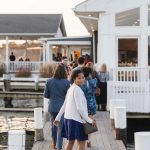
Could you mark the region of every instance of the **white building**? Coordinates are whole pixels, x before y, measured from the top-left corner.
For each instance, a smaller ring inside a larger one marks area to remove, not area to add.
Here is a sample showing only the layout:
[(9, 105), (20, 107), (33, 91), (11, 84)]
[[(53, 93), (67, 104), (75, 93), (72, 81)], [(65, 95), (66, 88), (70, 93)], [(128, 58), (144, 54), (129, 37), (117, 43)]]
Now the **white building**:
[[(106, 63), (112, 77), (111, 80), (108, 84), (108, 101), (112, 98), (122, 98), (127, 99), (127, 112), (150, 112), (150, 81), (149, 83), (150, 75), (150, 68), (149, 70), (150, 62), (150, 0), (86, 0), (86, 1), (78, 5), (73, 9), (76, 15), (81, 21), (93, 37), (93, 41), (95, 42), (95, 63)], [(121, 80), (123, 82), (117, 82)]]
[(98, 63), (106, 63), (109, 68), (121, 66), (121, 62), (126, 61), (126, 63), (132, 63), (131, 66), (146, 67), (150, 65), (150, 61), (148, 65), (148, 60), (150, 60), (150, 55), (149, 57), (148, 52), (150, 53), (149, 45), (150, 40), (148, 40), (150, 33), (150, 4), (149, 6), (150, 1), (146, 0), (132, 0), (134, 1), (128, 0), (88, 0), (78, 5), (74, 9), (74, 11), (77, 16), (85, 26), (90, 33), (94, 36), (97, 31), (98, 33), (98, 45), (97, 52), (98, 54), (96, 59)]
[[(36, 72), (39, 68), (40, 64), (45, 63), (45, 59), (47, 55), (45, 47), (41, 47), (43, 43), (41, 43), (37, 40), (40, 38), (45, 38), (64, 37), (66, 36), (66, 32), (62, 14), (0, 14), (0, 52), (1, 50), (0, 57), (0, 63), (5, 63), (6, 65), (7, 72), (14, 72), (21, 66), (25, 64), (25, 65), (30, 66), (31, 70), (32, 71)], [(13, 62), (8, 59), (12, 51), (17, 59)], [(23, 62), (18, 61), (20, 56), (24, 60), (29, 57), (30, 61), (31, 62)], [(8, 67), (12, 65), (13, 67)]]

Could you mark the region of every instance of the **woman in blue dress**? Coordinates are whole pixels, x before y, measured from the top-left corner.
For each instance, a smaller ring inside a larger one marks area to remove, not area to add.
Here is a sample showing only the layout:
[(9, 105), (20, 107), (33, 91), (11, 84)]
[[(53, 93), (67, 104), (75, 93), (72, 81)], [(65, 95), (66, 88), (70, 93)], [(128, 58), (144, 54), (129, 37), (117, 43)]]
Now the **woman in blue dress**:
[[(88, 114), (90, 118), (94, 119), (94, 115), (96, 114), (96, 104), (95, 91), (97, 84), (97, 80), (95, 77), (94, 80), (91, 76), (92, 72), (92, 69), (88, 67), (82, 67), (81, 71), (83, 72), (85, 79), (84, 83), (81, 88), (82, 88), (83, 91), (85, 95), (87, 102)], [(90, 136), (88, 138), (87, 145), (88, 147), (92, 147), (91, 146)]]

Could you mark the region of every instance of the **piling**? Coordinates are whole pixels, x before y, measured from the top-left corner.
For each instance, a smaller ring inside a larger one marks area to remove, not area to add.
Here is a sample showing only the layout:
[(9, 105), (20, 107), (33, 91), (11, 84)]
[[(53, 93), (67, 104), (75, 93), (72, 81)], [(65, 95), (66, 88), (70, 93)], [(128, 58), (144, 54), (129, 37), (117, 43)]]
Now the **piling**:
[(25, 150), (25, 146), (26, 134), (24, 130), (11, 130), (9, 131), (8, 132), (8, 150)]
[(35, 127), (35, 141), (39, 141), (44, 140), (43, 132), (43, 128), (42, 113), (42, 108), (35, 108), (34, 111), (34, 121), (35, 125), (34, 123)]
[(127, 126), (126, 107), (115, 107), (114, 110), (114, 118), (115, 126), (116, 136), (116, 140), (122, 140), (125, 145), (127, 144)]
[(43, 103), (44, 109), (43, 107), (44, 115), (44, 124), (48, 121), (50, 120), (50, 116), (48, 111), (49, 99), (45, 98), (44, 99), (44, 105)]
[(38, 87), (39, 81), (39, 77), (37, 76), (34, 77), (35, 87), (35, 91), (38, 91), (38, 89), (39, 85)]
[(150, 132), (136, 132), (135, 134), (134, 132), (135, 142), (135, 150), (149, 150), (150, 148)]
[(4, 87), (3, 91), (10, 91), (11, 87), (11, 78), (10, 74), (3, 74), (3, 77)]
[(111, 124), (113, 128), (115, 127), (114, 124), (114, 107), (123, 107), (121, 106), (126, 107), (126, 103), (125, 99), (111, 99), (110, 102), (110, 116)]

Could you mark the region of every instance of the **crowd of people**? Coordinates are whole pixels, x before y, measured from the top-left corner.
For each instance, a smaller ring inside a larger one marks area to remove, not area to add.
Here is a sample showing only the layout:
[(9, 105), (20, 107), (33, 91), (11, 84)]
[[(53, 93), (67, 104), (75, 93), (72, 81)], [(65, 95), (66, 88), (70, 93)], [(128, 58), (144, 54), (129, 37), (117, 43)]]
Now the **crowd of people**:
[[(16, 60), (16, 57), (12, 51), (9, 57), (9, 59), (11, 62)], [(30, 61), (30, 60), (27, 56), (24, 60), (23, 57), (21, 57), (17, 60), (20, 61)]]
[[(63, 142), (63, 138), (66, 138), (68, 141), (65, 147), (65, 150), (72, 150), (75, 141), (77, 141), (78, 150), (85, 150), (86, 145), (91, 148), (91, 135), (86, 135), (83, 128), (83, 125), (86, 121), (96, 127), (96, 118), (95, 120), (96, 109), (99, 110), (106, 111), (107, 99), (107, 82), (109, 79), (109, 75), (106, 68), (106, 65), (104, 64), (101, 65), (98, 72), (94, 68), (94, 64), (91, 62), (85, 62), (85, 57), (79, 57), (77, 61), (73, 63), (69, 66), (67, 65), (68, 59), (65, 55), (62, 58), (62, 62), (58, 65), (52, 78), (48, 79), (45, 86), (44, 97), (49, 98), (49, 109), (51, 121), (52, 138), (51, 145), (51, 149), (55, 149), (60, 150), (62, 149)], [(96, 95), (96, 91), (100, 91), (97, 93)]]

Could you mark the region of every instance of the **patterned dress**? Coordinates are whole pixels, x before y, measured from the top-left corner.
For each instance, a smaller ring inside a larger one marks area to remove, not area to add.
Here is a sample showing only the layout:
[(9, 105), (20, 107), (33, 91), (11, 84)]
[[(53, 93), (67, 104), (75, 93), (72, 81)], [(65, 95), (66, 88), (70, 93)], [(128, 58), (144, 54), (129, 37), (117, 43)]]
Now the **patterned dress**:
[(87, 78), (86, 78), (84, 83), (81, 88), (82, 88), (83, 91), (85, 95), (87, 102), (88, 114), (91, 115), (95, 115), (96, 113), (96, 101), (95, 94), (95, 90), (97, 83), (97, 79), (95, 78), (96, 79), (92, 79), (89, 77)]

